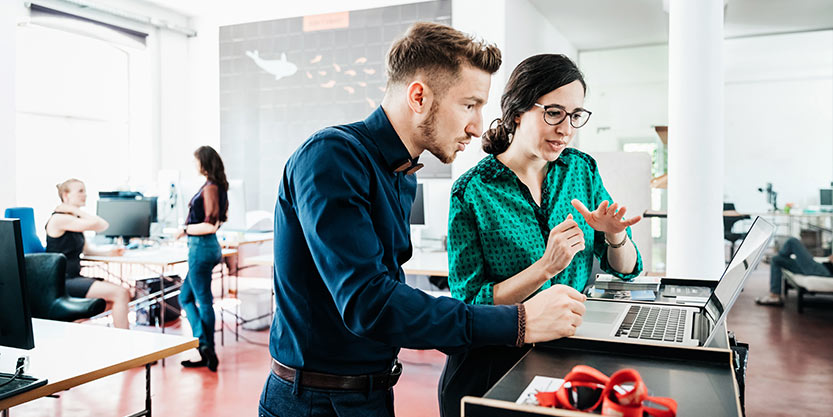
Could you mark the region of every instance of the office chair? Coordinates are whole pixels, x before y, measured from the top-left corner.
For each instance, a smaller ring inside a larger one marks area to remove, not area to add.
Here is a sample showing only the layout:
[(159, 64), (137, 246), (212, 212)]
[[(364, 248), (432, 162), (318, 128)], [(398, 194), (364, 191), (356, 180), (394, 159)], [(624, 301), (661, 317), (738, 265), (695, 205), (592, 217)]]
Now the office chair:
[[(723, 215), (724, 231), (724, 239), (730, 242), (730, 258), (734, 255), (736, 242), (745, 237), (746, 233), (733, 233), (732, 229), (735, 223), (741, 220), (748, 219), (751, 217), (747, 215), (731, 216)], [(723, 211), (736, 211), (734, 203), (727, 203), (723, 202)]]
[(20, 219), (20, 223), (22, 236), (24, 254), (45, 252), (45, 248), (37, 235), (35, 226), (34, 213), (32, 207), (14, 207), (5, 209), (4, 218), (15, 218)]
[(26, 273), (27, 289), (32, 316), (36, 318), (63, 321), (74, 321), (79, 319), (90, 318), (103, 312), (107, 306), (105, 300), (98, 298), (79, 298), (67, 296), (65, 288), (66, 257), (59, 253), (24, 254)]

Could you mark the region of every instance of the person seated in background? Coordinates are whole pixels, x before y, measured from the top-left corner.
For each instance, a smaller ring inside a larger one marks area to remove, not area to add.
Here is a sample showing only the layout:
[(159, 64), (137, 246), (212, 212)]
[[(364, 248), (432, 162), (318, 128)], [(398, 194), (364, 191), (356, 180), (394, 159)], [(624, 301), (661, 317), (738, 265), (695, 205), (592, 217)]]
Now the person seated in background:
[(777, 255), (772, 258), (770, 262), (770, 294), (764, 297), (759, 297), (755, 299), (756, 304), (772, 306), (783, 306), (783, 300), (781, 296), (782, 288), (782, 269), (786, 269), (796, 274), (829, 277), (833, 277), (833, 254), (825, 262), (821, 263), (816, 262), (806, 247), (797, 238), (789, 238), (782, 246)]
[[(509, 305), (520, 303), (537, 293), (550, 287), (568, 297), (579, 300), (589, 278), (594, 257), (598, 258), (602, 269), (623, 279), (630, 279), (642, 272), (642, 262), (635, 244), (630, 239), (630, 226), (639, 221), (639, 216), (624, 220), (626, 208), (614, 203), (603, 184), (594, 159), (581, 151), (568, 147), (576, 133), (588, 120), (591, 113), (583, 108), (586, 88), (583, 76), (574, 63), (563, 55), (543, 54), (527, 58), (514, 69), (501, 99), (502, 119), (497, 119), (483, 137), (483, 149), (489, 155), (458, 179), (452, 188), (448, 233), (449, 285), (453, 297), (470, 304)], [(442, 417), (460, 416), (460, 399), (466, 395), (482, 396), (526, 352), (526, 348), (506, 347), (483, 347), (449, 355), (440, 382), (440, 404)], [(562, 336), (572, 336), (580, 320), (566, 307), (557, 317), (564, 326)]]
[(128, 304), (131, 297), (129, 291), (124, 287), (95, 278), (82, 277), (81, 272), (80, 255), (119, 256), (125, 250), (121, 248), (99, 250), (86, 242), (83, 232), (87, 231), (102, 232), (110, 226), (103, 218), (85, 212), (80, 208), (86, 205), (86, 191), (84, 183), (76, 179), (69, 179), (57, 185), (61, 204), (55, 208), (46, 225), (46, 252), (63, 253), (67, 258), (66, 279), (66, 291), (69, 296), (83, 298), (101, 298), (112, 304), (113, 327), (125, 329), (129, 328), (128, 315)]

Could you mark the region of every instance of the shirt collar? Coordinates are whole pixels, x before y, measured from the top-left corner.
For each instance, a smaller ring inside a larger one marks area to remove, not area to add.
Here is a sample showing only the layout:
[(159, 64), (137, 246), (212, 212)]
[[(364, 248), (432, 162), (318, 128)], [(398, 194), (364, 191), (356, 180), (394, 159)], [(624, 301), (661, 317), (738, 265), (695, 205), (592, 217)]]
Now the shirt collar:
[(369, 115), (364, 121), (372, 139), (380, 152), (385, 163), (391, 173), (404, 172), (411, 175), (424, 165), (418, 163), (419, 157), (415, 158), (411, 158), (407, 149), (393, 127), (383, 108), (380, 105), (376, 110)]
[[(490, 155), (486, 158), (484, 167), (485, 171), (485, 178), (489, 180), (493, 180), (505, 175), (512, 177), (516, 176), (509, 168), (496, 158), (496, 155)], [(559, 165), (565, 167), (568, 165), (563, 152), (554, 162)], [(552, 163), (549, 163), (548, 168), (548, 173), (549, 171)]]

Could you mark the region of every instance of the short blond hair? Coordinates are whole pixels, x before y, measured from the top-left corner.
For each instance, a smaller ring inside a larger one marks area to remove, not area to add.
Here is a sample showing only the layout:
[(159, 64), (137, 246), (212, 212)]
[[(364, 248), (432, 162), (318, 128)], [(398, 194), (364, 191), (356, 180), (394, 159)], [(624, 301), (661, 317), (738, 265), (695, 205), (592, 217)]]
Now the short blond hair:
[(58, 192), (59, 198), (62, 203), (64, 202), (64, 194), (70, 192), (70, 184), (75, 183), (79, 183), (83, 184), (82, 181), (74, 178), (70, 178), (63, 182), (56, 185)]

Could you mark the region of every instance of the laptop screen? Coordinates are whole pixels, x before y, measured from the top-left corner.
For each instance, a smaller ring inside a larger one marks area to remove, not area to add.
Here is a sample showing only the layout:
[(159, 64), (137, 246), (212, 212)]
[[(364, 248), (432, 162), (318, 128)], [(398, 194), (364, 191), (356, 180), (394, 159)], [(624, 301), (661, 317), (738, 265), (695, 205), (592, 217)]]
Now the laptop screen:
[(774, 226), (764, 219), (757, 217), (726, 269), (705, 307), (704, 311), (709, 322), (713, 324), (708, 338), (703, 345), (709, 344), (715, 336), (714, 329), (720, 325), (725, 318), (725, 313), (727, 313), (741, 292), (744, 283), (749, 274), (757, 265), (774, 234)]

